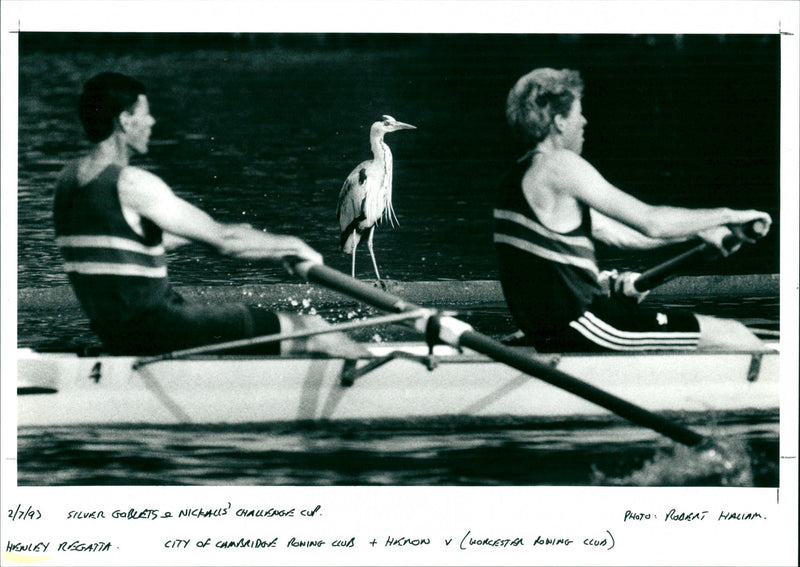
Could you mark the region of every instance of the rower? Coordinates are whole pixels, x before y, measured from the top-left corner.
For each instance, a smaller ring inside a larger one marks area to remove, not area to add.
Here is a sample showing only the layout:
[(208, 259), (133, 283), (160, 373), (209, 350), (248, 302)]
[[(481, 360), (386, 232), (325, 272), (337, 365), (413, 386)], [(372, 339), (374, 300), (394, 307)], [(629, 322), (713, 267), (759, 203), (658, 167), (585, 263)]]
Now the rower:
[(507, 96), (506, 118), (515, 136), (528, 150), (501, 179), (495, 214), (494, 242), (498, 256), (500, 277), (507, 304), (524, 337), (523, 342), (543, 351), (659, 350), (763, 348), (759, 340), (739, 322), (672, 310), (646, 308), (639, 305), (646, 295), (635, 288), (636, 273), (600, 272), (594, 252), (597, 241), (623, 249), (649, 249), (698, 238), (716, 247), (726, 256), (732, 252), (722, 242), (734, 232), (739, 243), (754, 240), (741, 228), (756, 221), (766, 235), (772, 220), (767, 213), (753, 210), (695, 209), (649, 205), (613, 186), (581, 155), (586, 118), (582, 114), (583, 81), (578, 71), (538, 68), (520, 78)]
[[(92, 147), (88, 154), (67, 164), (58, 178), (54, 203), (55, 236), (71, 283), (94, 332), (102, 339), (104, 348), (113, 354), (156, 354), (200, 345), (327, 325), (322, 319), (272, 311), (238, 303), (207, 305), (186, 301), (169, 284), (165, 252), (192, 241), (209, 245), (220, 253), (237, 259), (281, 262), (287, 255), (321, 264), (322, 256), (299, 238), (258, 230), (248, 225), (220, 223), (198, 208), (177, 196), (157, 175), (129, 164), (132, 156), (147, 153), (154, 121), (143, 83), (119, 73), (102, 73), (87, 81), (79, 101), (78, 113)], [(347, 357), (363, 355), (362, 349), (342, 336), (324, 334), (302, 341), (286, 341), (265, 351), (319, 350)]]

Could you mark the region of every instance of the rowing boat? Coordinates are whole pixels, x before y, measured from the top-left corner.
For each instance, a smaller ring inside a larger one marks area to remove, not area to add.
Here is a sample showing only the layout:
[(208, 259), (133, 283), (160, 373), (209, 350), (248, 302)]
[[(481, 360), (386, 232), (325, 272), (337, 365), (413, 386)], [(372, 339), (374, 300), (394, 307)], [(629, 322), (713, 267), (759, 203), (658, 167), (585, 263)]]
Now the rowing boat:
[[(302, 335), (349, 330), (369, 324), (409, 322), (435, 349), (423, 343), (369, 345), (369, 354), (356, 361), (324, 356), (221, 356), (207, 354), (265, 342), (297, 338), (292, 332), (183, 350), (145, 359), (126, 357), (80, 357), (75, 355), (38, 353), (23, 348), (18, 351), (18, 406), (20, 427), (77, 424), (267, 423), (357, 420), (408, 420), (477, 417), (558, 418), (615, 414), (691, 447), (714, 447), (714, 440), (661, 416), (657, 412), (692, 412), (757, 410), (778, 411), (778, 351), (698, 352), (539, 355), (528, 349), (509, 347), (474, 330), (468, 323), (348, 277), (324, 265), (297, 258), (285, 258), (295, 273), (310, 283), (315, 283), (389, 313), (366, 322), (343, 323), (323, 330), (302, 331)], [(703, 243), (640, 275), (641, 291), (660, 286), (676, 275), (673, 270), (709, 253), (712, 247)], [(737, 236), (731, 233), (725, 243), (736, 244)]]
[[(18, 349), (18, 423), (20, 427), (98, 424), (220, 424), (436, 419), (462, 417), (555, 419), (610, 415), (608, 410), (475, 352), (437, 344), (432, 354), (424, 343), (369, 344), (370, 356), (355, 363), (319, 355), (269, 356), (199, 355), (176, 359), (137, 359), (133, 357), (89, 356)], [(565, 354), (531, 354), (535, 359), (654, 412), (683, 412), (778, 411), (779, 358), (777, 344), (767, 352), (712, 352)]]

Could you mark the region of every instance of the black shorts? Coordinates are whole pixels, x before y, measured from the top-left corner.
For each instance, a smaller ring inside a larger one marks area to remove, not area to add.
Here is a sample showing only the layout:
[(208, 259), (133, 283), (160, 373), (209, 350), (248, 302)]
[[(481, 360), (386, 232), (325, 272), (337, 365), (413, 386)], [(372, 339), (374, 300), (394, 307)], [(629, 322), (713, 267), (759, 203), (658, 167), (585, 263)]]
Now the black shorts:
[(555, 332), (549, 332), (547, 337), (531, 338), (531, 343), (543, 352), (574, 352), (696, 350), (699, 340), (699, 324), (694, 314), (677, 310), (642, 307), (631, 299), (597, 296), (582, 315), (569, 323), (568, 327)]
[[(92, 329), (99, 335), (105, 347), (111, 354), (144, 355), (157, 354), (205, 345), (256, 337), (280, 332), (280, 322), (277, 314), (266, 309), (240, 304), (209, 305), (187, 302), (175, 294), (162, 308), (144, 313), (132, 320), (124, 322), (92, 321)], [(272, 342), (245, 348), (236, 349), (236, 353), (248, 353), (279, 354), (280, 342)]]

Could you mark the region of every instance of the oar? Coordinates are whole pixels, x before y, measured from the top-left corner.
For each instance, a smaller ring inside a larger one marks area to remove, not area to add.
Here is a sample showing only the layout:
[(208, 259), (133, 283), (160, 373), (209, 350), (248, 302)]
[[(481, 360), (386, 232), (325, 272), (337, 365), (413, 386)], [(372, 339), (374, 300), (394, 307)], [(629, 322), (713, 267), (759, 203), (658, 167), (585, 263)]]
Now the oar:
[[(640, 292), (649, 291), (675, 277), (693, 263), (702, 258), (716, 258), (719, 254), (718, 249), (712, 245), (704, 242), (642, 273), (634, 283), (635, 289)], [(757, 220), (742, 227), (745, 238), (758, 239), (766, 234), (768, 227), (763, 221)], [(732, 250), (743, 243), (744, 239), (735, 234), (730, 234), (723, 239), (723, 244), (726, 249)]]
[[(706, 445), (710, 447), (715, 446), (711, 439), (596, 387), (477, 332), (468, 324), (450, 316), (441, 316), (431, 309), (431, 315), (417, 320), (415, 327), (427, 337), (429, 342), (438, 341), (457, 347), (466, 347), (548, 383), (579, 396), (639, 425), (652, 429), (680, 443), (690, 446)], [(397, 313), (412, 310), (419, 310), (420, 306), (415, 305), (389, 293), (357, 280), (326, 266), (308, 261), (290, 260), (296, 273), (309, 282), (317, 283), (385, 311)]]

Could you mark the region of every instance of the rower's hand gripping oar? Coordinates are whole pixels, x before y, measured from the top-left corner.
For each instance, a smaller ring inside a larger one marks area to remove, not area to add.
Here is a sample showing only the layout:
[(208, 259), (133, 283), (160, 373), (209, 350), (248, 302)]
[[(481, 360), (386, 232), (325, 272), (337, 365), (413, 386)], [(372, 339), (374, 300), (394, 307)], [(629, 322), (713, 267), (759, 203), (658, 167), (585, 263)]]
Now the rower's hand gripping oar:
[[(635, 281), (633, 285), (636, 291), (643, 292), (651, 290), (675, 277), (696, 261), (703, 259), (715, 259), (722, 255), (718, 248), (708, 242), (704, 242), (642, 273)], [(723, 240), (723, 245), (726, 250), (733, 252), (746, 241), (754, 241), (765, 236), (769, 228), (765, 221), (757, 220), (742, 226), (739, 233), (734, 232), (726, 236)]]
[[(711, 439), (596, 387), (477, 332), (468, 324), (450, 316), (441, 316), (434, 310), (430, 310), (430, 315), (419, 319), (415, 325), (416, 329), (430, 339), (433, 331), (441, 342), (457, 347), (466, 347), (583, 398), (635, 423), (652, 429), (680, 443), (693, 447), (702, 446), (712, 448), (716, 445)], [(294, 272), (310, 282), (317, 283), (385, 311), (398, 312), (423, 309), (418, 306), (321, 264), (300, 260), (291, 261)]]

